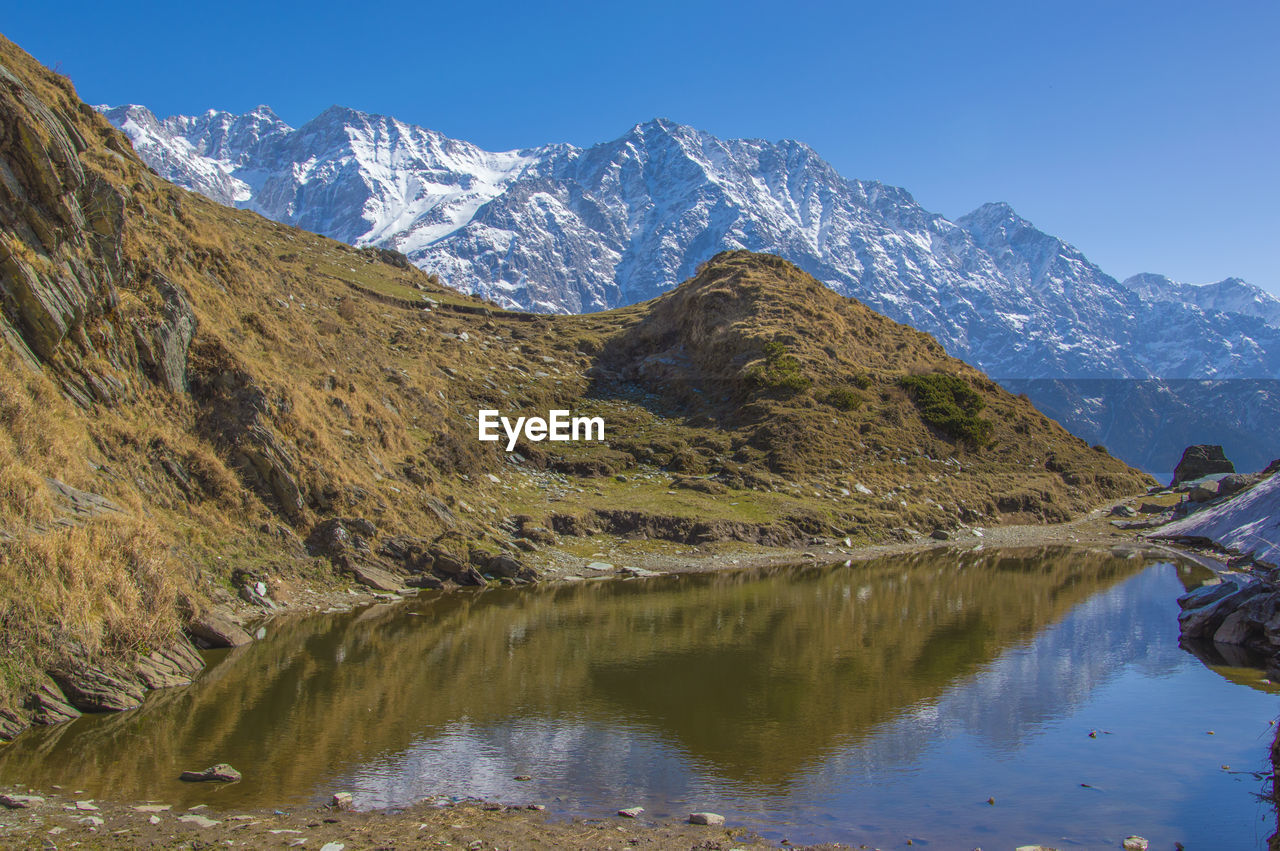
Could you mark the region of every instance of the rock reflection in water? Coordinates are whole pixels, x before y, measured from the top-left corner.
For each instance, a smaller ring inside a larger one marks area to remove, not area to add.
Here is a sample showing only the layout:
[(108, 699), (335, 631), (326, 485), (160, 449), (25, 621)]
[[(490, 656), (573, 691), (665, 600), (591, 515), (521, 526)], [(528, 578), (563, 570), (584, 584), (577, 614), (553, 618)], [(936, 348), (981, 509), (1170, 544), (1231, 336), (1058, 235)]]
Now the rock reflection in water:
[(213, 795), (221, 803), (304, 800), (323, 794), (326, 780), (362, 764), (381, 761), (452, 729), (488, 727), (516, 719), (574, 719), (571, 725), (637, 724), (721, 776), (760, 787), (784, 787), (802, 768), (832, 747), (865, 736), (879, 723), (943, 690), (1101, 589), (1139, 569), (1139, 562), (1083, 551), (914, 555), (845, 567), (801, 567), (443, 596), (402, 606), (376, 605), (359, 613), (280, 622), (267, 639), (225, 654), (192, 688), (154, 693), (141, 710), (36, 731), (5, 752), (0, 771), (29, 783), (69, 781), (122, 796), (206, 801), (210, 790), (175, 785), (180, 770), (225, 761), (245, 771), (245, 781)]
[[(264, 640), (225, 655), (190, 689), (154, 693), (141, 709), (27, 734), (0, 754), (0, 779), (39, 786), (57, 783), (104, 796), (220, 806), (294, 806), (348, 788), (361, 806), (398, 806), (436, 793), (549, 803), (560, 814), (606, 815), (621, 805), (641, 805), (656, 819), (705, 808), (800, 839), (885, 843), (913, 826), (934, 825), (953, 844), (1025, 844), (1079, 831), (1077, 842), (1110, 844), (1111, 833), (1137, 820), (1168, 842), (1226, 835), (1202, 814), (1238, 823), (1257, 789), (1245, 789), (1218, 764), (1266, 756), (1245, 723), (1209, 738), (1202, 716), (1260, 713), (1244, 695), (1267, 699), (1209, 672), (1177, 646), (1176, 595), (1202, 577), (1101, 552), (1074, 550), (918, 554), (844, 567), (799, 567), (451, 595), (348, 614), (279, 622)], [(226, 761), (245, 772), (243, 782), (218, 788), (179, 784), (179, 771)], [(1090, 740), (1091, 725), (1119, 731)]]

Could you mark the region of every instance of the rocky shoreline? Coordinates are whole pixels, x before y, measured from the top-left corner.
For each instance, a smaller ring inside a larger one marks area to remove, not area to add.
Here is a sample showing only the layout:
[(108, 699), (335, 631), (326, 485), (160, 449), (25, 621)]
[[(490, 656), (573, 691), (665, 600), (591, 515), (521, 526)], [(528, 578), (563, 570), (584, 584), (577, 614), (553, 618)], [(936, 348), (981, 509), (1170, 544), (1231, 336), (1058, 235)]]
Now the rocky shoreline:
[[(191, 847), (192, 843), (287, 847), (305, 837), (308, 847), (348, 848), (391, 847), (425, 842), (473, 848), (528, 847), (616, 848), (625, 847), (753, 848), (778, 845), (737, 829), (622, 817), (559, 822), (552, 811), (529, 809), (527, 803), (427, 800), (403, 810), (366, 812), (314, 807), (281, 813), (265, 801), (240, 813), (199, 807), (179, 812), (163, 801), (88, 802), (81, 808), (75, 790), (10, 787), (3, 794), (43, 798), (23, 808), (0, 812), (0, 845), (31, 848), (79, 843), (93, 847)], [(1074, 546), (1145, 558), (1176, 557), (1187, 553), (1181, 546), (1153, 542), (1114, 525), (1109, 505), (1068, 523), (1045, 526), (965, 527), (946, 540), (924, 538), (869, 547), (853, 547), (838, 539), (810, 539), (804, 549), (730, 547), (725, 545), (659, 550), (636, 548), (636, 542), (607, 536), (588, 539), (592, 553), (576, 555), (558, 550), (541, 552), (540, 582), (573, 582), (674, 573), (705, 572), (802, 562), (862, 561), (890, 555), (936, 549), (962, 550)], [(221, 622), (205, 622), (231, 640), (252, 641), (264, 623), (273, 619), (347, 610), (372, 603), (397, 601), (420, 592), (414, 588), (391, 594), (359, 585), (321, 590), (249, 586), (248, 592), (220, 602)], [(481, 593), (483, 589), (458, 586), (449, 593)], [(269, 600), (269, 609), (253, 595)]]
[(1246, 475), (1237, 474), (1219, 446), (1188, 446), (1169, 487), (1151, 494), (1152, 499), (1165, 499), (1147, 535), (1150, 540), (1166, 542), (1202, 556), (1198, 560), (1215, 571), (1216, 578), (1179, 598), (1181, 639), (1244, 648), (1263, 655), (1268, 661), (1268, 673), (1280, 677), (1280, 567), (1275, 563), (1277, 548), (1271, 527), (1280, 521), (1275, 514), (1280, 501), (1280, 460), (1260, 472)]
[[(557, 820), (543, 805), (508, 805), (476, 800), (428, 800), (398, 811), (355, 812), (335, 806), (301, 808), (287, 812), (276, 809), (215, 811), (204, 805), (182, 810), (163, 802), (117, 802), (81, 799), (73, 792), (9, 787), (0, 789), (0, 844), (7, 848), (48, 849), (62, 847), (116, 848), (297, 847), (337, 851), (433, 846), (472, 849), (507, 849), (537, 847), (590, 849), (643, 848), (740, 849), (778, 847), (744, 828), (618, 816), (600, 819)], [(831, 845), (794, 846), (818, 851), (839, 847)]]
[[(47, 672), (39, 687), (26, 696), (19, 712), (0, 710), (0, 741), (14, 738), (29, 726), (63, 723), (86, 713), (125, 711), (139, 706), (148, 690), (190, 685), (205, 665), (197, 650), (238, 647), (253, 642), (274, 619), (345, 611), (373, 603), (397, 602), (424, 593), (478, 593), (491, 586), (618, 579), (820, 562), (851, 562), (934, 549), (1011, 548), (1057, 546), (1107, 547), (1117, 552), (1154, 557), (1169, 551), (1110, 524), (1104, 507), (1071, 521), (1052, 525), (962, 526), (944, 536), (914, 535), (908, 540), (859, 547), (849, 538), (811, 537), (789, 547), (770, 547), (730, 541), (685, 545), (601, 534), (582, 539), (581, 553), (562, 547), (545, 547), (525, 561), (473, 551), (466, 560), (443, 549), (403, 546), (419, 570), (404, 576), (404, 569), (372, 554), (361, 535), (339, 521), (326, 526), (330, 557), (347, 566), (344, 585), (314, 587), (275, 577), (240, 576), (239, 594), (216, 588), (214, 606), (191, 620), (184, 635), (167, 647), (127, 660), (81, 664)], [(492, 568), (494, 560), (511, 560), (510, 571)]]

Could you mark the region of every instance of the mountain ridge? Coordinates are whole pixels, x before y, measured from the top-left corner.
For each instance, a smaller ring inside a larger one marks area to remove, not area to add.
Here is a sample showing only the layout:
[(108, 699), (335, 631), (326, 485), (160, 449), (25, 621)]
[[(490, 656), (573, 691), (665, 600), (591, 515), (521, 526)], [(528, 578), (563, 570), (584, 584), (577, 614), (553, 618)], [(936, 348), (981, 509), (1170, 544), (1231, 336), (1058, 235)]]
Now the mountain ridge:
[[(384, 116), (333, 106), (294, 131), (263, 107), (241, 116), (210, 111), (210, 120), (176, 117), (160, 122), (137, 106), (105, 110), (109, 120), (125, 129), (149, 122), (169, 134), (130, 132), (141, 153), (166, 177), (226, 203), (231, 194), (204, 177), (211, 173), (250, 179), (231, 202), (346, 242), (392, 247), (456, 287), (513, 308), (555, 312), (588, 312), (647, 300), (691, 275), (702, 260), (723, 249), (764, 250), (784, 256), (840, 292), (937, 337), (950, 352), (1001, 378), (1271, 378), (1280, 376), (1280, 329), (1242, 301), (1184, 302), (1167, 286), (1158, 300), (1103, 273), (1075, 247), (1038, 230), (1004, 203), (987, 204), (953, 222), (918, 205), (907, 190), (878, 182), (844, 178), (804, 142), (724, 139), (663, 118), (637, 123), (617, 139), (583, 148), (555, 144), (496, 154)], [(1154, 326), (1177, 329), (1179, 351), (1149, 341), (1143, 331)], [(184, 142), (195, 157), (187, 170), (171, 150)], [(1016, 229), (1021, 253), (999, 235)], [(1237, 327), (1239, 315), (1267, 320)]]

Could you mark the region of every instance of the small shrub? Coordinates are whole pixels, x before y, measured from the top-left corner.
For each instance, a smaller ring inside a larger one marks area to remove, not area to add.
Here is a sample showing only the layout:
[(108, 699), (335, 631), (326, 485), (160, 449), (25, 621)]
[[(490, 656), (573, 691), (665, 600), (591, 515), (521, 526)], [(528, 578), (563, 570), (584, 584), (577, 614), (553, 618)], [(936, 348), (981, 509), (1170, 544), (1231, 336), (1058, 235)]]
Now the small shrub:
[(993, 426), (991, 422), (977, 415), (986, 405), (977, 392), (965, 381), (957, 376), (938, 373), (907, 376), (900, 380), (900, 385), (910, 392), (923, 420), (957, 440), (961, 440), (977, 446), (985, 445), (990, 439)]
[(794, 357), (786, 352), (786, 347), (782, 342), (776, 340), (766, 343), (763, 348), (764, 363), (754, 365), (747, 373), (747, 379), (757, 386), (767, 390), (797, 393), (809, 388), (812, 384), (812, 380), (803, 374), (800, 362)]
[(834, 388), (823, 397), (822, 401), (839, 410), (848, 412), (858, 410), (865, 400), (859, 393), (849, 388)]

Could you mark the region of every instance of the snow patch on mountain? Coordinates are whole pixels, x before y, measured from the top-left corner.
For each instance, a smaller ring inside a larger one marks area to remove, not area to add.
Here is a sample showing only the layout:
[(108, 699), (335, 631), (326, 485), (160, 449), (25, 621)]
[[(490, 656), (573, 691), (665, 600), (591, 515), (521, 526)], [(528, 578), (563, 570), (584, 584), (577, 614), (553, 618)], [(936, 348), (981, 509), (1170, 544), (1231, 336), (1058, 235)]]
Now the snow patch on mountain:
[(1251, 489), (1226, 501), (1161, 527), (1153, 537), (1170, 539), (1189, 538), (1204, 538), (1213, 541), (1226, 550), (1252, 555), (1256, 560), (1280, 566), (1280, 474), (1273, 474)]

